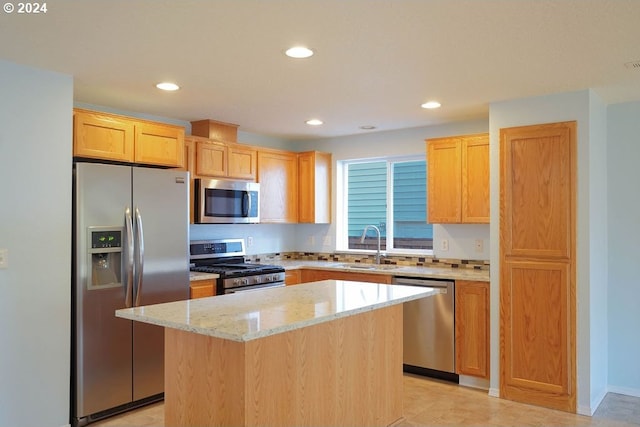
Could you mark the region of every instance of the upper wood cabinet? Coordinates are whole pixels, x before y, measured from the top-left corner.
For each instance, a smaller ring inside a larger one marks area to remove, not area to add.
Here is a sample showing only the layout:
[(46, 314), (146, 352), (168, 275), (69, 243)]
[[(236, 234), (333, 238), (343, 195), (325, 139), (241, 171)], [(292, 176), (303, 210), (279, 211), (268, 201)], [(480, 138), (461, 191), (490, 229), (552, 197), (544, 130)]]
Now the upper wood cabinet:
[(184, 128), (177, 126), (152, 122), (116, 115), (79, 109), (74, 109), (74, 136), (73, 153), (74, 157), (80, 157), (172, 167), (183, 167), (185, 150), (184, 145)]
[(330, 153), (312, 151), (298, 154), (299, 198), (298, 222), (303, 223), (331, 223), (331, 171), (332, 157)]
[(428, 198), (428, 223), (489, 223), (489, 138), (488, 134), (432, 139), (427, 140)]
[(489, 377), (489, 282), (464, 281), (456, 281), (455, 288), (455, 338), (456, 360), (456, 374), (475, 376), (488, 379)]
[(252, 180), (256, 180), (257, 170), (257, 151), (254, 147), (246, 146), (239, 144), (232, 144), (228, 146), (228, 177), (233, 178)]
[(500, 134), (500, 328), (500, 396), (508, 399), (572, 412), (576, 410), (576, 195), (577, 158), (576, 121), (501, 129)]
[(298, 219), (298, 158), (297, 153), (279, 150), (267, 149), (259, 149), (258, 154), (258, 181), (260, 185), (260, 222), (269, 223), (296, 223)]
[(238, 179), (255, 180), (257, 168), (257, 150), (253, 147), (240, 144), (229, 143), (196, 137), (190, 137), (192, 143), (195, 143), (195, 176), (201, 176), (234, 179)]

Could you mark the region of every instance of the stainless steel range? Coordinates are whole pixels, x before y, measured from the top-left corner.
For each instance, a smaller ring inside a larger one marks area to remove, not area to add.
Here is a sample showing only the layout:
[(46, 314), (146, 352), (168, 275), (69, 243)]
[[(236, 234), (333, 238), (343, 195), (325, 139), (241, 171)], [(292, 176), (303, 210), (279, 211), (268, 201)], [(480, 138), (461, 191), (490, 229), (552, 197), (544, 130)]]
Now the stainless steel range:
[(243, 239), (226, 239), (222, 240), (203, 240), (190, 242), (190, 270), (195, 272), (214, 273), (220, 275), (217, 284), (216, 294), (220, 295), (271, 287), (280, 287), (285, 285), (285, 269), (279, 266), (245, 263), (245, 247)]

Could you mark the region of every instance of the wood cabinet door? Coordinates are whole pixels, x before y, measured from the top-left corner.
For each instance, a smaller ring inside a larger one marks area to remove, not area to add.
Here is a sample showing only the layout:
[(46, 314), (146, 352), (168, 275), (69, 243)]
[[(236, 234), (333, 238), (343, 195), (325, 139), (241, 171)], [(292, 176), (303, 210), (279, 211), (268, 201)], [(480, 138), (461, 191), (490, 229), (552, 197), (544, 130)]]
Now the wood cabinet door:
[(292, 285), (294, 285), (302, 283), (301, 278), (301, 270), (286, 270), (285, 273), (285, 283), (287, 286)]
[(354, 281), (390, 284), (392, 283), (392, 276), (383, 274), (349, 272), (334, 270), (325, 270), (303, 269), (301, 271), (301, 279), (303, 283), (307, 282), (325, 280), (337, 280)]
[(460, 223), (461, 217), (461, 143), (459, 138), (432, 139), (427, 141), (427, 170), (428, 180), (427, 185), (428, 215), (427, 222), (432, 223)]
[(456, 281), (455, 288), (455, 338), (456, 360), (456, 373), (467, 375), (489, 379), (489, 282)]
[(258, 181), (260, 185), (260, 221), (269, 223), (296, 223), (298, 219), (298, 166), (296, 153), (274, 150), (259, 150), (258, 155)]
[(575, 228), (576, 194), (576, 122), (550, 124), (501, 129), (500, 194), (500, 364), (501, 368), (500, 395), (505, 398), (571, 412), (576, 411), (576, 320), (575, 259), (576, 243)]
[(489, 153), (489, 137), (487, 133), (482, 135), (466, 137), (462, 138), (462, 163), (461, 168), (462, 180), (461, 185), (462, 193), (461, 222), (466, 223), (489, 223), (490, 215), (490, 196), (489, 192), (490, 184)]
[(227, 175), (228, 167), (228, 153), (227, 145), (221, 142), (209, 141), (196, 141), (196, 175), (201, 176), (220, 177), (224, 177)]
[(257, 151), (255, 148), (238, 146), (239, 145), (228, 145), (228, 177), (233, 178), (255, 180), (257, 171)]
[(298, 221), (301, 223), (331, 223), (331, 169), (332, 157), (330, 153), (314, 152), (298, 153), (299, 197), (299, 208)]
[(79, 110), (74, 110), (74, 133), (73, 156), (78, 157), (93, 158), (127, 162), (133, 161), (134, 155), (134, 142), (135, 138), (134, 127), (134, 122), (125, 118), (102, 113)]
[(575, 294), (571, 281), (571, 265), (565, 262), (508, 261), (501, 266), (501, 331), (503, 346), (500, 360), (501, 368), (500, 395), (505, 398), (571, 412), (575, 412), (576, 387), (575, 382), (575, 319), (574, 306)]
[(571, 165), (574, 150), (570, 143), (571, 135), (576, 132), (569, 127), (548, 125), (503, 130), (502, 158), (504, 163), (505, 176), (503, 182), (504, 210), (502, 214), (504, 234), (502, 233), (505, 255), (569, 259), (571, 255), (572, 239), (572, 221), (575, 192), (573, 181), (574, 170)]
[(205, 297), (212, 296), (216, 295), (216, 291), (215, 280), (210, 280), (202, 280), (194, 281), (190, 282), (190, 298), (192, 299)]
[(183, 168), (185, 162), (184, 155), (184, 128), (147, 123), (137, 123), (135, 127), (135, 150), (134, 161), (137, 163)]

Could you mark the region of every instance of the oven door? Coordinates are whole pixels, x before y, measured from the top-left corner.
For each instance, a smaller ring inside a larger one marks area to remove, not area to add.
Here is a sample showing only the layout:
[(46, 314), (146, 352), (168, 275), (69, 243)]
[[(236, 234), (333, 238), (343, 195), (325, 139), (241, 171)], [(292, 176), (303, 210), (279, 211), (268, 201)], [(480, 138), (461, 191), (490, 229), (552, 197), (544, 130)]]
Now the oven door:
[(216, 180), (194, 179), (194, 201), (195, 223), (259, 223), (259, 194), (260, 184), (249, 182)]

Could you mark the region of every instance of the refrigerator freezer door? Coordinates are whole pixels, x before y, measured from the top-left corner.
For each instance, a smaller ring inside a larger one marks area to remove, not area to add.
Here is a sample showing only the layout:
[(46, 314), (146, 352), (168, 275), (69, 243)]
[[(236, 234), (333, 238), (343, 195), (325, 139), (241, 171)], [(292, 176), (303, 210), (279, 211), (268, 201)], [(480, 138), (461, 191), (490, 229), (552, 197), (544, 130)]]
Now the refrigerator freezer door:
[[(137, 209), (140, 215), (144, 239), (144, 266), (142, 274), (141, 293), (134, 288), (134, 300), (140, 305), (146, 305), (185, 299), (189, 298), (188, 243), (188, 190), (189, 181), (187, 173), (178, 171), (153, 169), (133, 168), (133, 212)], [(133, 399), (137, 400), (163, 392), (164, 386), (164, 328), (133, 321)], [(138, 267), (136, 275), (141, 271)]]
[[(76, 167), (75, 204), (74, 281), (72, 290), (74, 299), (75, 369), (75, 417), (81, 418), (131, 401), (132, 364), (131, 360), (132, 344), (132, 322), (114, 317), (115, 310), (126, 307), (126, 286), (90, 287), (89, 278), (92, 256), (89, 252), (90, 244), (89, 227), (101, 227), (124, 228), (125, 220), (125, 208), (131, 204), (131, 171), (130, 167), (84, 163), (78, 163)], [(126, 282), (126, 273), (119, 272), (123, 282)], [(122, 253), (127, 254), (124, 247)]]

